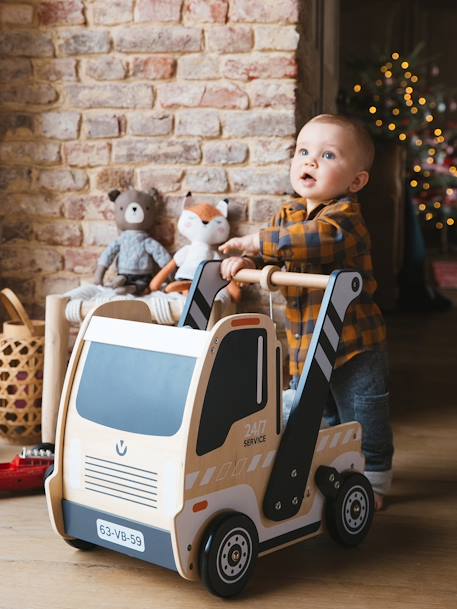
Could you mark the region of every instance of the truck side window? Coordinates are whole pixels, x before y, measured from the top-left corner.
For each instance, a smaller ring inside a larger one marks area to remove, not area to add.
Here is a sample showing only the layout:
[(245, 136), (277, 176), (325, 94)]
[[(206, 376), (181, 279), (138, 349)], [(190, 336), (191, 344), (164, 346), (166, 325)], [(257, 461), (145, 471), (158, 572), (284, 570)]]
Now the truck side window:
[(268, 369), (267, 354), (267, 335), (264, 329), (244, 329), (231, 332), (225, 336), (220, 345), (211, 373), (203, 405), (196, 447), (197, 454), (201, 456), (223, 445), (229, 431), (233, 423), (263, 409), (267, 403), (267, 373)]

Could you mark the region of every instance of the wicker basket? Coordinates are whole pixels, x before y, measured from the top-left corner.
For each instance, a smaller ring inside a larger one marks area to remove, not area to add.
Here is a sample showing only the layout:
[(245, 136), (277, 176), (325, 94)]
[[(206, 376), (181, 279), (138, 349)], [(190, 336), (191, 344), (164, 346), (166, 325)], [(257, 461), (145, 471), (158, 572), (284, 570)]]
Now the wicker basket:
[(3, 324), (3, 334), (0, 334), (0, 436), (13, 443), (24, 444), (33, 443), (41, 440), (41, 405), (43, 378), (44, 356), (44, 321), (31, 321), (15, 293), (8, 289), (0, 291), (0, 300), (11, 319)]

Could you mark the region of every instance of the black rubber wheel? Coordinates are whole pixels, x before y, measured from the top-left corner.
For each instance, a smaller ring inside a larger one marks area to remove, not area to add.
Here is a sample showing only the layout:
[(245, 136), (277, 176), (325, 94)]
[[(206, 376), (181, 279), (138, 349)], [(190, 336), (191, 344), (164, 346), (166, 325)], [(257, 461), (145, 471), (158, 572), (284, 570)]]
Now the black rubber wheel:
[(336, 498), (327, 498), (325, 512), (327, 529), (333, 539), (344, 546), (351, 547), (360, 544), (369, 531), (374, 516), (374, 494), (370, 483), (365, 476), (359, 473), (350, 473), (344, 477)]
[(258, 549), (258, 535), (254, 523), (245, 515), (235, 512), (230, 512), (217, 517), (208, 528), (203, 537), (199, 559), (200, 575), (205, 585), (211, 593), (217, 596), (226, 598), (238, 594), (246, 585), (256, 561)]
[(63, 540), (69, 545), (72, 546), (72, 547), (82, 551), (89, 551), (97, 547), (96, 546), (96, 545), (92, 543), (87, 541), (74, 538), (75, 539), (67, 539)]

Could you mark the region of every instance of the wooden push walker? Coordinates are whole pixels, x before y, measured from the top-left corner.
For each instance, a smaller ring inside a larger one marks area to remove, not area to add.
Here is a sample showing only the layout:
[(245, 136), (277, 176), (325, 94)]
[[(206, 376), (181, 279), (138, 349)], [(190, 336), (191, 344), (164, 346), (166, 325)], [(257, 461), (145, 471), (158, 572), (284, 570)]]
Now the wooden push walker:
[(48, 506), (52, 526), (70, 545), (83, 550), (101, 546), (175, 570), (187, 580), (202, 579), (210, 592), (225, 598), (239, 593), (247, 582), (257, 557), (327, 531), (344, 546), (359, 545), (371, 526), (374, 508), (373, 490), (363, 474), (364, 460), (361, 450), (361, 427), (356, 421), (320, 430), (321, 421), (346, 309), (361, 292), (361, 275), (353, 271), (336, 271), (329, 276), (280, 272), (276, 267), (240, 271), (235, 278), (244, 283), (259, 283), (268, 290), (280, 285), (325, 289), (321, 307), (288, 422), (282, 422), (282, 352), (272, 320), (263, 314), (237, 314), (220, 319), (209, 332), (206, 328), (215, 294), (228, 283), (220, 277), (220, 261), (201, 264), (193, 283), (178, 328), (153, 324), (145, 304), (133, 301), (108, 303), (97, 308), (83, 322), (69, 363), (59, 409), (54, 472), (45, 480)]

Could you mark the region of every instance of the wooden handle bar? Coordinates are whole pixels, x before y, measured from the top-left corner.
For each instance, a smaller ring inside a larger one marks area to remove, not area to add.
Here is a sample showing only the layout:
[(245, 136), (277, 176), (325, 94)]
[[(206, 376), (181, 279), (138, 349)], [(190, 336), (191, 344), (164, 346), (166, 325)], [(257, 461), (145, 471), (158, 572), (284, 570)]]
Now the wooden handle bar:
[(280, 286), (284, 286), (325, 289), (328, 283), (330, 275), (298, 273), (294, 272), (283, 272), (274, 266), (265, 266), (262, 270), (252, 269), (241, 269), (234, 277), (235, 281), (243, 283), (258, 283), (266, 289), (273, 290)]

